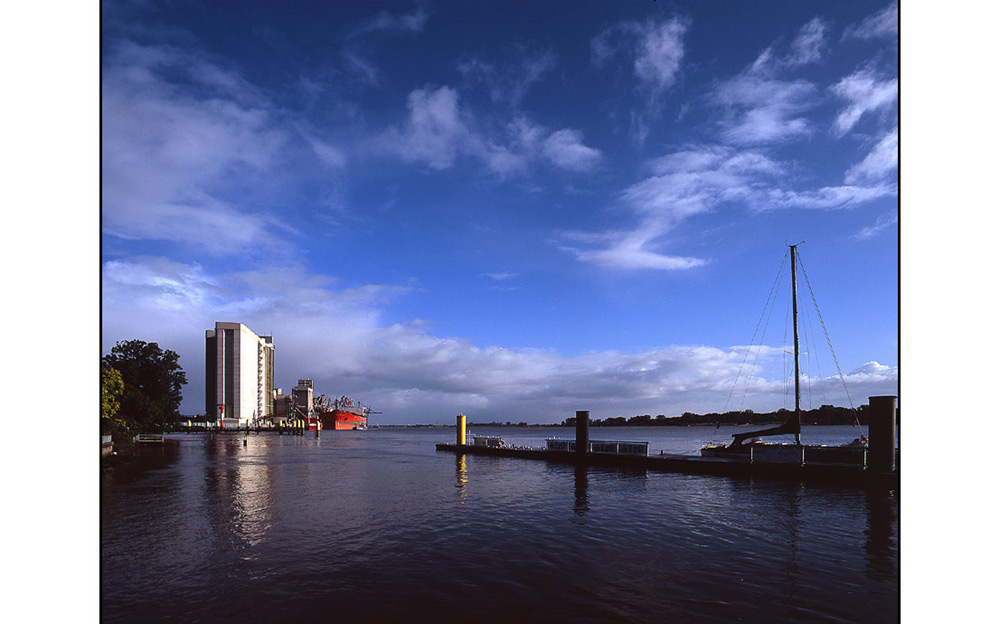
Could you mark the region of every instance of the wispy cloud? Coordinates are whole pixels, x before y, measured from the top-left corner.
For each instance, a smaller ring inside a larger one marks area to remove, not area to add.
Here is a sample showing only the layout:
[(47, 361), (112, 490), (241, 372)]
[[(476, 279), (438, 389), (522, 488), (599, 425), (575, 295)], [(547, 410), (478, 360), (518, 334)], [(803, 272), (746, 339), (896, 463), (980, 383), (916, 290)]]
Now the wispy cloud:
[(516, 43), (507, 46), (503, 60), (494, 63), (475, 57), (466, 58), (459, 62), (458, 69), (463, 76), (475, 83), (481, 83), (486, 87), (492, 101), (515, 108), (519, 107), (532, 86), (540, 82), (556, 67), (557, 58), (553, 49), (532, 45)]
[(380, 31), (417, 33), (422, 32), (430, 14), (422, 7), (418, 7), (413, 13), (393, 14), (386, 11), (381, 11), (375, 16), (363, 22), (357, 29), (357, 33), (367, 33)]
[(788, 48), (786, 52), (781, 53), (779, 43), (775, 43), (767, 47), (747, 69), (744, 74), (763, 78), (772, 77), (787, 70), (817, 62), (822, 58), (826, 48), (826, 36), (827, 22), (816, 16), (802, 27)]
[(799, 191), (786, 189), (772, 189), (754, 199), (754, 206), (761, 211), (785, 208), (819, 209), (824, 210), (852, 208), (885, 197), (894, 196), (897, 192), (896, 186), (891, 184), (877, 184), (870, 186), (860, 186), (850, 185), (823, 187), (816, 190)]
[(499, 281), (505, 281), (510, 280), (518, 276), (516, 273), (504, 272), (493, 272), (489, 273), (485, 273), (484, 275), (494, 280)]
[(815, 62), (821, 59), (826, 41), (825, 35), (827, 26), (824, 20), (817, 17), (813, 19), (801, 28), (792, 44), (787, 63), (791, 65), (803, 65)]
[(651, 124), (659, 117), (664, 93), (677, 83), (685, 54), (684, 37), (689, 26), (689, 21), (679, 16), (665, 21), (624, 21), (607, 28), (591, 40), (591, 63), (598, 68), (606, 66), (613, 57), (623, 56), (632, 60), (632, 73), (644, 104), (643, 108), (631, 111), (634, 136), (642, 143), (648, 134)]
[(855, 126), (863, 115), (887, 109), (894, 104), (898, 96), (898, 79), (880, 79), (874, 70), (865, 68), (847, 76), (831, 87), (831, 91), (839, 98), (846, 101), (847, 105), (837, 116), (834, 123), (835, 134), (842, 136)]
[[(120, 238), (166, 240), (198, 245), (216, 253), (229, 253), (248, 246), (267, 246), (272, 237), (267, 230), (284, 227), (265, 213), (234, 205), (221, 190), (226, 177), (238, 172), (260, 172), (269, 169), (289, 140), (289, 133), (276, 124), (266, 100), (233, 71), (216, 66), (188, 51), (123, 42), (106, 58), (102, 83), (102, 223), (104, 232)], [(201, 86), (197, 91), (185, 88), (193, 82)]]
[(814, 18), (802, 27), (785, 54), (780, 53), (778, 44), (773, 44), (763, 51), (751, 65), (734, 77), (721, 81), (710, 94), (710, 101), (723, 110), (720, 131), (723, 140), (733, 145), (759, 145), (784, 142), (809, 136), (813, 131), (813, 125), (806, 113), (819, 103), (816, 85), (807, 80), (783, 78), (790, 70), (821, 60), (826, 44), (826, 22), (819, 18)]
[(635, 227), (601, 232), (572, 231), (558, 233), (555, 244), (581, 261), (617, 269), (685, 270), (704, 265), (705, 259), (667, 254), (663, 250), (669, 246), (669, 234), (683, 222), (715, 210), (724, 205), (740, 206), (753, 212), (789, 209), (835, 210), (853, 208), (896, 193), (896, 186), (888, 182), (834, 186), (803, 190), (787, 188), (789, 165), (774, 160), (763, 152), (720, 145), (696, 145), (666, 155), (649, 163), (652, 175), (628, 187), (620, 194), (619, 201), (637, 220)]
[[(650, 163), (651, 176), (626, 188), (620, 195), (620, 201), (638, 220), (637, 226), (630, 230), (590, 234), (578, 232), (563, 233), (561, 247), (583, 261), (616, 268), (634, 269), (682, 270), (704, 265), (703, 259), (665, 254), (661, 250), (667, 243), (665, 236), (683, 221), (712, 210), (725, 201), (747, 200), (756, 192), (754, 188), (760, 178), (773, 176), (781, 172), (780, 165), (763, 154), (754, 152), (740, 152), (733, 148), (701, 144), (669, 154)], [(580, 247), (579, 243), (588, 243), (591, 247)]]
[(613, 56), (624, 55), (633, 59), (633, 72), (639, 83), (639, 88), (652, 97), (657, 96), (676, 82), (684, 55), (683, 37), (688, 27), (688, 21), (675, 17), (669, 20), (660, 22), (650, 21), (643, 22), (625, 21), (608, 28), (596, 36), (591, 43), (592, 61), (600, 68)]
[(843, 38), (848, 39), (852, 38), (861, 39), (886, 38), (894, 38), (898, 36), (898, 2), (894, 1), (884, 9), (868, 17), (859, 24), (853, 24), (845, 28)]
[(382, 79), (382, 74), (377, 64), (369, 58), (374, 54), (372, 40), (379, 35), (410, 35), (422, 33), (430, 15), (423, 7), (419, 7), (412, 13), (394, 14), (386, 11), (382, 11), (352, 27), (342, 37), (340, 56), (345, 70), (369, 86), (379, 85)]
[(552, 131), (532, 123), (524, 117), (518, 116), (508, 124), (504, 136), (493, 137), (475, 128), (478, 124), (474, 115), (461, 107), (458, 92), (452, 88), (445, 86), (433, 90), (429, 88), (414, 90), (408, 97), (408, 118), (402, 126), (391, 127), (376, 142), (382, 150), (396, 155), (408, 162), (421, 163), (435, 170), (449, 169), (460, 155), (468, 155), (480, 160), (492, 171), (502, 177), (526, 172), (528, 163), (542, 161), (564, 170), (580, 172), (590, 170), (599, 164), (601, 157), (600, 151), (585, 144), (583, 134), (577, 130), (566, 128)]
[(866, 157), (860, 162), (849, 169), (845, 175), (845, 182), (852, 184), (882, 179), (890, 172), (898, 169), (898, 126), (888, 132), (884, 133)]
[(714, 93), (715, 102), (724, 109), (725, 113), (722, 123), (721, 135), (726, 142), (738, 145), (756, 145), (786, 141), (807, 136), (812, 132), (812, 123), (803, 113), (814, 106), (816, 89), (812, 83), (803, 80), (789, 81), (764, 78), (753, 74), (746, 74), (722, 83)]
[(435, 90), (419, 89), (410, 93), (407, 100), (408, 120), (402, 129), (391, 128), (386, 135), (384, 145), (406, 161), (424, 163), (433, 169), (445, 169), (452, 165), (458, 152), (476, 139), (460, 115), (458, 92), (448, 87), (441, 87)]
[(575, 171), (586, 171), (594, 168), (600, 162), (601, 156), (600, 150), (584, 145), (582, 132), (565, 128), (553, 132), (544, 142), (542, 146), (542, 152), (547, 159), (560, 168)]
[(895, 210), (880, 216), (873, 225), (866, 226), (851, 236), (855, 240), (869, 240), (875, 237), (886, 229), (898, 223), (898, 214)]

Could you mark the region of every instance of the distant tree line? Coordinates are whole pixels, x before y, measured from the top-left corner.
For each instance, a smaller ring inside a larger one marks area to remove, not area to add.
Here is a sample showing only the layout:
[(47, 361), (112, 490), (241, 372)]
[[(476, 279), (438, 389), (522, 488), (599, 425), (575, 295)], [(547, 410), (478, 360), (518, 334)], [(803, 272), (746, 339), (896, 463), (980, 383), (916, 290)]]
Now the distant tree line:
[[(591, 419), (590, 424), (595, 427), (608, 426), (680, 426), (703, 425), (759, 425), (786, 422), (794, 411), (783, 408), (773, 412), (759, 413), (749, 409), (722, 413), (696, 414), (687, 411), (680, 416), (670, 417), (660, 414), (654, 417), (648, 414), (626, 417), (611, 417), (604, 419)], [(805, 424), (828, 425), (853, 425), (856, 417), (859, 424), (868, 425), (869, 407), (867, 403), (855, 409), (823, 405), (818, 408), (801, 411), (801, 422)], [(570, 417), (561, 422), (562, 426), (576, 426), (576, 417)]]
[(186, 375), (178, 363), (179, 356), (175, 351), (161, 349), (157, 343), (147, 343), (139, 340), (120, 341), (101, 360), (101, 434), (111, 434), (116, 444), (128, 444), (135, 434), (158, 432), (180, 418), (181, 386), (187, 383)]

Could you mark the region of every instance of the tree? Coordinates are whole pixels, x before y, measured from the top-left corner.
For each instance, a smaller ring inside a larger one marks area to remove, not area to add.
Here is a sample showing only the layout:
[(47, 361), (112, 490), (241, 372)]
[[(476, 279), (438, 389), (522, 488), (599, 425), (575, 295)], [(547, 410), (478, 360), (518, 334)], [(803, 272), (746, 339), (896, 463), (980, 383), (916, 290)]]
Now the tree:
[(148, 343), (138, 340), (116, 342), (109, 355), (102, 357), (102, 365), (106, 368), (112, 368), (119, 372), (123, 383), (119, 413), (125, 429), (135, 432), (160, 430), (163, 423), (179, 418), (179, 406), (182, 398), (181, 387), (187, 383), (186, 376), (178, 363), (179, 356), (175, 351), (161, 349), (157, 343)]
[(102, 432), (110, 433), (115, 430), (121, 430), (126, 426), (119, 414), (121, 406), (120, 401), (124, 392), (124, 383), (120, 372), (113, 368), (102, 366), (101, 371), (101, 426)]

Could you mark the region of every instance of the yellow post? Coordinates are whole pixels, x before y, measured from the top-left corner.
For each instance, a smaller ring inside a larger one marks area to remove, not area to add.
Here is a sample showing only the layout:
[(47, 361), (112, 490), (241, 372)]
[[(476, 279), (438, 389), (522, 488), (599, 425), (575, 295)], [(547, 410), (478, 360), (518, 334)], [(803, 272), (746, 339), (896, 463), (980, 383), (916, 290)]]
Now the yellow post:
[(466, 444), (466, 416), (460, 413), (457, 417), (457, 422), (456, 443), (458, 446), (462, 446)]

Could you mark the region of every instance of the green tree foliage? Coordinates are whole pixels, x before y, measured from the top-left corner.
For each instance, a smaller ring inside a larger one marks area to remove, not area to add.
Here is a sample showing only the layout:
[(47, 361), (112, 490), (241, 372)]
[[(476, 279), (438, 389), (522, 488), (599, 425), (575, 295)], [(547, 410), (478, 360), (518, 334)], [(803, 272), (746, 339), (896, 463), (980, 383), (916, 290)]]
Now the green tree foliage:
[(121, 430), (126, 425), (119, 415), (121, 405), (120, 401), (124, 392), (124, 383), (120, 372), (113, 368), (101, 366), (101, 428), (103, 432), (110, 433), (115, 430)]
[(187, 383), (186, 375), (178, 364), (179, 354), (170, 350), (162, 350), (157, 343), (148, 343), (139, 340), (119, 341), (112, 349), (110, 354), (102, 358), (103, 367), (112, 368), (119, 372), (123, 383), (119, 413), (124, 429), (133, 433), (159, 431), (164, 423), (179, 419), (179, 408), (182, 396), (181, 387)]

